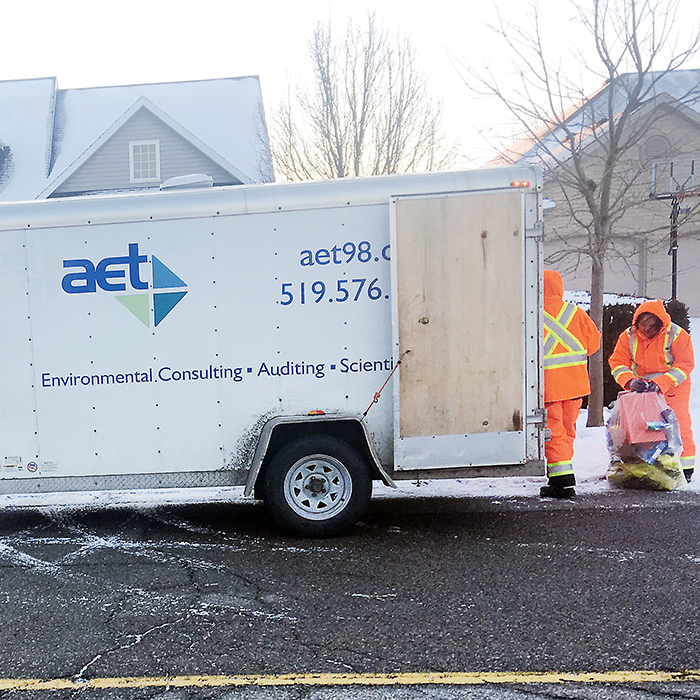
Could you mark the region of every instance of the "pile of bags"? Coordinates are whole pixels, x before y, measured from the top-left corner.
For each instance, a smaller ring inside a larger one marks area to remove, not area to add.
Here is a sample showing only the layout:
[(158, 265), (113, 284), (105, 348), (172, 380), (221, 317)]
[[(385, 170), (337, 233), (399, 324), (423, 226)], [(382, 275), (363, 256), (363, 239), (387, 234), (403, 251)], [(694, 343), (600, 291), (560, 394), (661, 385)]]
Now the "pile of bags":
[(608, 480), (621, 487), (641, 489), (672, 490), (686, 481), (680, 463), (682, 445), (678, 423), (674, 413), (660, 393), (620, 392), (607, 424), (608, 444), (612, 461), (607, 476)]

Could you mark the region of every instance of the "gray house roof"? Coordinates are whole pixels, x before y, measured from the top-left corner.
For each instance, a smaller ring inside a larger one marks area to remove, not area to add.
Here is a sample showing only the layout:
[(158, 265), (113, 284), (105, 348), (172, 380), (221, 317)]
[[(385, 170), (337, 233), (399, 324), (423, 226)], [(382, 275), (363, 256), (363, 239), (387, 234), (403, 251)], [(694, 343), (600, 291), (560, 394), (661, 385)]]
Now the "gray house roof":
[[(550, 159), (550, 155), (564, 152), (561, 145), (568, 132), (560, 125), (565, 124), (568, 130), (580, 136), (582, 146), (588, 137), (592, 139), (595, 128), (604, 129), (609, 114), (619, 114), (628, 102), (631, 87), (636, 79), (636, 74), (624, 74), (613, 84), (607, 84), (562, 115), (560, 124), (545, 127), (507, 149), (489, 163), (493, 165), (508, 163), (546, 164)], [(647, 74), (639, 99), (639, 106), (670, 101), (669, 96), (696, 111), (700, 111), (700, 70), (678, 70)], [(612, 96), (612, 110), (608, 101)]]
[(48, 171), (51, 148), (55, 97), (55, 79), (44, 79), (0, 82), (0, 137), (9, 149), (0, 171), (0, 200), (34, 199), (45, 185)]
[(0, 82), (0, 138), (7, 148), (4, 162), (0, 162), (0, 200), (13, 201), (49, 197), (68, 178), (138, 110), (144, 107), (232, 176), (234, 180), (244, 183), (266, 182), (273, 178), (258, 77), (245, 77), (198, 81), (65, 90), (58, 90), (55, 78)]

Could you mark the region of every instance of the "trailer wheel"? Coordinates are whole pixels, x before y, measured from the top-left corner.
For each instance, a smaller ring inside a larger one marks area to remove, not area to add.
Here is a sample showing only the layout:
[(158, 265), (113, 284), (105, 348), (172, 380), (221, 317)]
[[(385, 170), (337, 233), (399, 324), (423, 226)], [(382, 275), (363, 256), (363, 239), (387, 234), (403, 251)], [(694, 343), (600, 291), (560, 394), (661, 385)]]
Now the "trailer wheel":
[(264, 502), (270, 514), (280, 525), (301, 535), (317, 537), (332, 536), (338, 534), (359, 520), (369, 503), (372, 486), (370, 470), (366, 462), (355, 449), (343, 441), (331, 436), (317, 435), (300, 438), (286, 445), (277, 452), (268, 465), (264, 479)]

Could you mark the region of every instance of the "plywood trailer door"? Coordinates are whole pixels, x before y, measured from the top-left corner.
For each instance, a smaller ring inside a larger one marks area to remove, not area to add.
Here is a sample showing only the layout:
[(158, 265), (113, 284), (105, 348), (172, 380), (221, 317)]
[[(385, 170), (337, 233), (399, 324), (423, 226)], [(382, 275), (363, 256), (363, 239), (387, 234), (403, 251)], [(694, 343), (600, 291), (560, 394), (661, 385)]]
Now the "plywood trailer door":
[(523, 194), (517, 190), (486, 193), (396, 198), (392, 203), (393, 326), (396, 358), (403, 357), (395, 385), (394, 453), (396, 470), (521, 464), (525, 462), (525, 434), (523, 428), (525, 409), (524, 270), (524, 217)]

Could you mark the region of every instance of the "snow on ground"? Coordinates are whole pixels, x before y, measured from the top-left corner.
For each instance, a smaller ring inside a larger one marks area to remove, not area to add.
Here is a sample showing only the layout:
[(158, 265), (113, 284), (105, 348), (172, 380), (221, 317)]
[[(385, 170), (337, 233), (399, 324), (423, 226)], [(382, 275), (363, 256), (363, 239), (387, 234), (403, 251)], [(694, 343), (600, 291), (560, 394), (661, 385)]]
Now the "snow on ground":
[[(0, 507), (88, 507), (121, 506), (143, 507), (204, 502), (249, 502), (243, 495), (243, 487), (220, 487), (196, 489), (169, 489), (41, 494), (0, 494)], [(438, 479), (416, 482), (398, 481), (396, 490), (375, 482), (374, 498), (449, 496), (491, 497), (538, 496), (540, 487), (547, 482), (544, 477), (521, 477)], [(578, 494), (598, 493), (615, 489), (605, 478), (609, 461), (605, 427), (586, 428), (587, 414), (584, 409), (577, 420), (577, 435), (575, 443), (574, 466)], [(692, 385), (690, 408), (697, 442), (700, 435), (700, 369), (696, 368), (691, 377)], [(678, 487), (689, 491), (700, 492), (700, 468), (692, 482)], [(693, 318), (690, 325), (700, 330), (700, 318)]]

